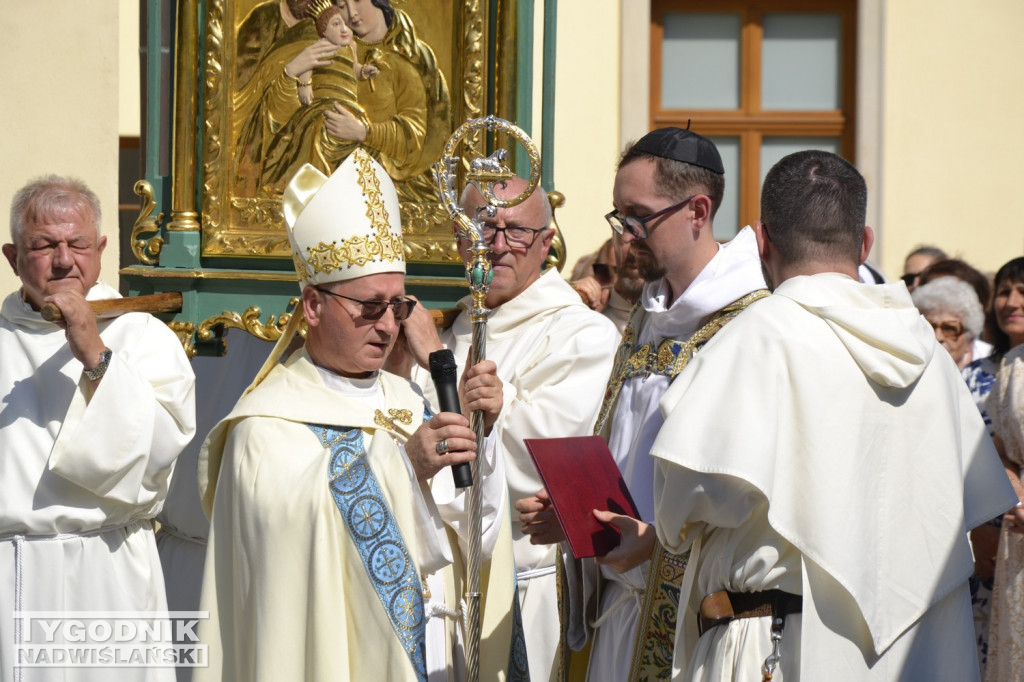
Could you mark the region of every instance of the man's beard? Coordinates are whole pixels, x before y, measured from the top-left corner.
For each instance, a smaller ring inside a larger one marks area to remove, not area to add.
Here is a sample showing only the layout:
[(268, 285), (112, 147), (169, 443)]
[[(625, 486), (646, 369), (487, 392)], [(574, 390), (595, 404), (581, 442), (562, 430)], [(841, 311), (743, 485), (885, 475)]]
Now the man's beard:
[(640, 251), (634, 247), (632, 255), (636, 262), (636, 266), (640, 276), (645, 281), (652, 281), (663, 277), (666, 273), (665, 268), (659, 263), (651, 252), (647, 251)]
[(631, 303), (635, 303), (640, 297), (645, 281), (644, 277), (628, 277), (620, 275), (614, 286), (614, 291), (618, 293), (622, 298)]

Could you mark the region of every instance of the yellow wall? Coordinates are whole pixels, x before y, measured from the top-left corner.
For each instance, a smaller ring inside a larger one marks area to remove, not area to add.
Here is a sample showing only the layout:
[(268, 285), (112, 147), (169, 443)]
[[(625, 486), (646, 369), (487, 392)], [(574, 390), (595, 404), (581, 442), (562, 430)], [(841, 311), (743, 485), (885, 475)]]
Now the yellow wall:
[(966, 4), (923, 0), (903, 0), (886, 4), (885, 30), (882, 199), (883, 267), (889, 277), (901, 275), (904, 255), (920, 243), (934, 244), (986, 271), (993, 271), (1010, 258), (1024, 254), (1024, 135), (1021, 128), (1024, 121), (1024, 56), (1019, 48), (1019, 27), (1024, 24), (1024, 4), (1016, 0), (985, 0)]
[[(612, 189), (616, 165), (620, 150), (619, 127), (620, 0), (562, 0), (558, 3), (557, 62), (555, 108), (555, 147), (554, 188), (566, 195), (566, 204), (558, 213), (558, 220), (568, 246), (567, 266), (563, 273), (567, 277), (578, 258), (596, 250), (612, 233), (603, 216), (612, 208)], [(535, 113), (535, 126), (539, 128), (539, 119)]]
[[(4, 132), (0, 137), (0, 208), (4, 225), (0, 235), (5, 243), (10, 240), (8, 217), (11, 197), (28, 181), (42, 174), (54, 173), (79, 176), (99, 195), (104, 213), (103, 226), (109, 242), (103, 260), (103, 280), (116, 287), (118, 258), (117, 235), (118, 95), (118, 0), (35, 0), (23, 3), (5, 3), (0, 16), (0, 62), (5, 65), (0, 111)], [(5, 264), (0, 279), (2, 296), (21, 285)]]
[(119, 108), (119, 135), (127, 137), (140, 137), (141, 121), (140, 43), (140, 2), (133, 0), (123, 0), (120, 4), (119, 26), (118, 67), (120, 85)]
[[(859, 132), (858, 155), (871, 148), (877, 157), (877, 170), (867, 168), (872, 194), (872, 221), (881, 236), (873, 256), (890, 278), (901, 274), (903, 255), (920, 243), (934, 243), (989, 272), (1010, 258), (1024, 254), (1024, 229), (1017, 222), (1024, 210), (1024, 176), (1019, 159), (1024, 158), (1024, 88), (1016, 87), (1024, 70), (1024, 55), (1016, 47), (1016, 27), (1024, 23), (1024, 4), (1016, 0), (987, 0), (972, 4), (970, 13), (953, 4), (913, 0), (887, 4), (864, 0), (861, 14), (878, 12), (882, 39), (861, 41), (861, 52), (876, 52), (877, 80), (861, 60), (860, 112), (877, 105), (879, 123)], [(47, 171), (79, 175), (101, 195), (109, 244), (104, 261), (104, 280), (116, 285), (117, 135), (138, 135), (138, 3), (115, 0), (43, 0), (31, 3), (13, 3), (0, 14), (0, 59), (11, 66), (33, 61), (33, 68), (8, 68), (4, 76), (5, 97), (0, 100), (0, 118), (11, 132), (0, 140), (0, 209), (6, 215), (12, 193), (29, 179)], [(644, 132), (633, 119), (646, 120), (645, 65), (646, 2), (616, 0), (561, 0), (558, 5), (558, 43), (554, 140), (537, 140), (555, 146), (554, 187), (568, 199), (558, 217), (568, 242), (568, 268), (581, 256), (596, 249), (610, 233), (602, 216), (610, 209), (614, 167), (623, 142)], [(544, 1), (537, 0), (535, 34), (539, 70)], [(0, 268), (0, 289), (8, 291), (17, 285), (8, 268)], [(534, 127), (540, 139), (540, 82), (535, 85)], [(635, 13), (638, 27), (627, 26)], [(622, 34), (630, 38), (624, 51)]]

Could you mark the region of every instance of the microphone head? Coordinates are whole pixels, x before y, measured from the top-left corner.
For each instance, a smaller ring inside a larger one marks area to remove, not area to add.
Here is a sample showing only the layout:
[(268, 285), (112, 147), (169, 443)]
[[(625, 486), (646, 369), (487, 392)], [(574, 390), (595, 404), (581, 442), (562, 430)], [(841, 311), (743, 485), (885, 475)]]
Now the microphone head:
[(449, 349), (443, 349), (430, 353), (428, 357), (431, 376), (435, 383), (440, 380), (445, 379), (456, 379), (457, 375), (457, 366), (455, 362), (453, 352)]

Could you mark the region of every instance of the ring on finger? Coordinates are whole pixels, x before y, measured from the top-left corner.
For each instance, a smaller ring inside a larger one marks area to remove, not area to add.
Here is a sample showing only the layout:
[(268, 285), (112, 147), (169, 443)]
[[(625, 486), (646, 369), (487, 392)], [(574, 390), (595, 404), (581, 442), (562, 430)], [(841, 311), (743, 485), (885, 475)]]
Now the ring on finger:
[(436, 453), (440, 455), (445, 454), (449, 451), (448, 443), (446, 439), (442, 439), (436, 444), (435, 449)]

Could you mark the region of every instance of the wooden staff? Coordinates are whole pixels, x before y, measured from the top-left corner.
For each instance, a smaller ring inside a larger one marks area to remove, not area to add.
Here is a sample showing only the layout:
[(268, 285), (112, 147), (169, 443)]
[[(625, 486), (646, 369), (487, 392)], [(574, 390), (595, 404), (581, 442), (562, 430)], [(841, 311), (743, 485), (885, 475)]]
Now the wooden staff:
[(459, 308), (444, 308), (440, 309), (428, 309), (434, 323), (434, 326), (440, 329), (446, 329), (452, 326), (456, 317), (461, 312)]
[[(98, 319), (105, 319), (119, 316), (129, 312), (146, 312), (150, 313), (167, 312), (179, 312), (182, 307), (182, 292), (165, 292), (157, 294), (87, 301)], [(55, 303), (46, 303), (41, 307), (40, 312), (44, 320), (55, 322), (63, 319), (62, 312)]]

